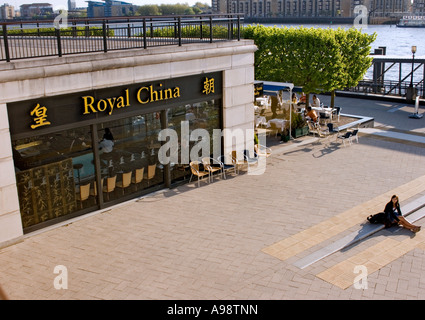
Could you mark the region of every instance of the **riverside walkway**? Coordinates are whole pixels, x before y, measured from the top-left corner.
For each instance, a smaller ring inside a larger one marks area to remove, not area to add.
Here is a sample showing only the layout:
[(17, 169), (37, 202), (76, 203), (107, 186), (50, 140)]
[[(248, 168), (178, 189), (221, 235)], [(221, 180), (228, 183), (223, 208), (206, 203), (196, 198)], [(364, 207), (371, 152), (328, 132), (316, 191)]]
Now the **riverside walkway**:
[[(375, 127), (360, 130), (359, 142), (346, 147), (332, 139), (325, 144), (310, 136), (283, 144), (274, 144), (272, 157), (268, 159), (266, 170), (262, 175), (229, 175), (226, 180), (216, 177), (213, 183), (202, 182), (199, 188), (196, 182), (161, 192), (43, 230), (26, 236), (24, 241), (0, 250), (0, 284), (10, 299), (286, 299), (425, 299), (425, 229), (416, 234), (400, 228), (381, 229), (347, 247), (323, 255), (319, 254), (348, 236), (364, 229), (367, 215), (382, 211), (392, 194), (399, 195), (402, 209), (411, 207), (419, 208), (425, 196), (425, 119), (412, 119), (408, 116), (415, 111), (412, 105), (359, 99), (336, 97), (336, 104), (342, 107), (342, 112), (375, 118)], [(67, 267), (67, 289), (55, 289), (55, 266)], [(415, 224), (425, 226), (420, 214)], [(320, 96), (320, 100), (326, 104), (330, 97)], [(356, 282), (359, 275), (368, 277)]]

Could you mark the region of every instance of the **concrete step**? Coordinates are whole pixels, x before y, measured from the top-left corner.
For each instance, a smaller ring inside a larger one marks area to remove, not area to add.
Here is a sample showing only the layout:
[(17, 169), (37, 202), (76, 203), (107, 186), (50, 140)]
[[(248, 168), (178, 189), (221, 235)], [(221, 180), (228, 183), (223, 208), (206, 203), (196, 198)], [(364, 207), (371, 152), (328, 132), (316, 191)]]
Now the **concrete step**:
[[(297, 261), (293, 264), (298, 268), (303, 269), (328, 256), (336, 252), (354, 244), (379, 231), (385, 228), (383, 224), (375, 224), (365, 223), (362, 228), (342, 238), (335, 241), (331, 244), (321, 249), (316, 251)], [(425, 196), (421, 197), (409, 202), (402, 207), (403, 216), (409, 216), (408, 221), (412, 223), (424, 217), (425, 217)], [(365, 220), (367, 223), (366, 217)]]

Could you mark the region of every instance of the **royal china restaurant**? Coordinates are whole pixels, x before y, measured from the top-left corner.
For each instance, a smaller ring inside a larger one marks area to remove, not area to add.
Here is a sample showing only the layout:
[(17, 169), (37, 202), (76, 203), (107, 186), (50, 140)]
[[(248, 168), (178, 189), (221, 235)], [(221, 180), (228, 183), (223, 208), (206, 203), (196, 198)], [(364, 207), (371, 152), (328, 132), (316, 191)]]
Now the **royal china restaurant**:
[[(25, 234), (159, 190), (188, 182), (191, 173), (187, 163), (182, 163), (180, 151), (186, 135), (196, 129), (204, 129), (213, 139), (213, 129), (253, 129), (254, 66), (253, 68), (255, 45), (250, 41), (238, 41), (179, 47), (155, 48), (139, 52), (137, 50), (57, 58), (50, 58), (13, 62), (0, 66), (0, 89), (3, 94), (0, 103), (1, 122), (0, 191), (2, 202), (0, 209), (0, 247), (20, 241)], [(163, 129), (172, 129), (177, 134), (179, 148), (175, 149), (178, 153), (178, 163), (163, 164), (157, 159), (163, 142), (157, 136)], [(190, 140), (189, 149), (197, 142)], [(222, 151), (230, 146), (221, 145)]]

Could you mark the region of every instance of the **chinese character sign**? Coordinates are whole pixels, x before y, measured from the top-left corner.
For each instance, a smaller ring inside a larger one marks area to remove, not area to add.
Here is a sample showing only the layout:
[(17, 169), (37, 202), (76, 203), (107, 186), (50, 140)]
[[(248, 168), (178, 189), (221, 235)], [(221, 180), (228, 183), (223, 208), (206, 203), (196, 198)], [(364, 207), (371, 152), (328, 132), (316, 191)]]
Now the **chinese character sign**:
[(202, 93), (207, 94), (214, 93), (214, 78), (210, 78), (210, 79), (206, 77), (204, 82), (203, 85), (203, 89)]
[(33, 120), (35, 124), (31, 125), (31, 129), (34, 129), (41, 126), (49, 125), (52, 124), (48, 121), (47, 120), (47, 108), (44, 106), (40, 106), (40, 104), (37, 104), (35, 108), (32, 110), (30, 114), (33, 118)]

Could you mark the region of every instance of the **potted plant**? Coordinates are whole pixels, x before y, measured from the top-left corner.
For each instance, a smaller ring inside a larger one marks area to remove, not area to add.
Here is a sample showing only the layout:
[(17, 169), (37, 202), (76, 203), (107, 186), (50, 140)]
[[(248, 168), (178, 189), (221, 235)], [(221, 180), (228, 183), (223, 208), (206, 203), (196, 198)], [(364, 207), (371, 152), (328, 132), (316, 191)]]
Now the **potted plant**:
[(289, 122), (287, 122), (289, 121), (285, 122), (285, 125), (283, 129), (281, 137), (281, 141), (286, 142), (288, 142), (290, 138), (289, 131)]
[(307, 135), (309, 131), (308, 128), (306, 121), (305, 121), (300, 113), (292, 112), (291, 118), (292, 134), (293, 138), (297, 138), (301, 136)]

